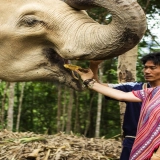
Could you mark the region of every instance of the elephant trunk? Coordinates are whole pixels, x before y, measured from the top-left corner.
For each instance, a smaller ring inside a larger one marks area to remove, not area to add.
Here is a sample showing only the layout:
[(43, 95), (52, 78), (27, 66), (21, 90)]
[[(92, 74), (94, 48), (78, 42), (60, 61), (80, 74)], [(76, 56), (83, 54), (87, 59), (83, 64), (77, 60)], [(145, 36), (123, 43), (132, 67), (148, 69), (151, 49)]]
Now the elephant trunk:
[(137, 45), (143, 36), (146, 30), (146, 17), (144, 12), (141, 7), (137, 2), (136, 0), (81, 0), (66, 0), (64, 1), (70, 5), (70, 6), (75, 8), (78, 9), (85, 9), (96, 6), (99, 6), (107, 9), (112, 16), (112, 20), (110, 24), (106, 25), (100, 25), (96, 23), (92, 25), (88, 29), (86, 26), (86, 31), (90, 36), (90, 40), (86, 40), (86, 45), (88, 42), (90, 43), (88, 48), (90, 48), (88, 52), (84, 53), (82, 56), (78, 55), (79, 59), (106, 59), (118, 56), (133, 48), (136, 44)]

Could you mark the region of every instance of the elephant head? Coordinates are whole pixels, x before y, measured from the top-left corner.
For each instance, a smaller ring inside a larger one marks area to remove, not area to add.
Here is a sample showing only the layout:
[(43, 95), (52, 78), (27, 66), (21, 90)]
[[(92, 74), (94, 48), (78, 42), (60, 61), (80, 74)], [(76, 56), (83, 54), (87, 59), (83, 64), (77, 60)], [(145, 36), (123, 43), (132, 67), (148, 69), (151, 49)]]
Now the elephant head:
[[(81, 89), (81, 83), (73, 77), (70, 71), (64, 68), (64, 63), (68, 63), (68, 60), (91, 60), (108, 59), (122, 54), (134, 47), (141, 39), (146, 29), (146, 20), (145, 15), (142, 9), (139, 5), (136, 0), (63, 0), (65, 1), (57, 0), (14, 0), (14, 2), (9, 0), (1, 0), (0, 14), (1, 12), (0, 21), (0, 79), (7, 81), (58, 81), (67, 85), (77, 90)], [(105, 7), (112, 15), (112, 22), (108, 25), (101, 25), (88, 16), (84, 10), (84, 9), (96, 6)]]

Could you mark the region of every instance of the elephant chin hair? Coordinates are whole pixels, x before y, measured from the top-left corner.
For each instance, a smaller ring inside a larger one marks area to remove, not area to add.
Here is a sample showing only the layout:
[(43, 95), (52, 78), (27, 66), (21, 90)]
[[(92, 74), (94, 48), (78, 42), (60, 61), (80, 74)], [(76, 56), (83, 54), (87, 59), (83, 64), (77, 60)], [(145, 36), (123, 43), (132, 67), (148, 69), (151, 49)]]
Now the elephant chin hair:
[(64, 65), (62, 64), (67, 63), (68, 60), (63, 59), (60, 55), (58, 55), (54, 49), (50, 48), (44, 48), (46, 49), (42, 49), (44, 50), (42, 51), (45, 56), (50, 62), (52, 64), (59, 64)]

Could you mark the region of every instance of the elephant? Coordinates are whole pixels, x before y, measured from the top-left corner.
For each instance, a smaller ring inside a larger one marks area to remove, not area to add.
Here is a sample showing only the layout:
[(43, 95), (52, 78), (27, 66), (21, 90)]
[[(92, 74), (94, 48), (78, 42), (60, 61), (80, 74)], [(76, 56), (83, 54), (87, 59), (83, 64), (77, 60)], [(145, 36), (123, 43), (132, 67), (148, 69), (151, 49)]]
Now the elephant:
[[(143, 10), (136, 0), (58, 0), (14, 0), (14, 2), (10, 0), (0, 0), (1, 5), (0, 10), (1, 15), (0, 20), (0, 79), (11, 82), (34, 81), (56, 81), (76, 90), (82, 90), (82, 85), (80, 80), (75, 79), (70, 70), (67, 69), (63, 66), (73, 60), (104, 60), (119, 56), (137, 45), (142, 38), (146, 30), (146, 17)], [(101, 25), (90, 17), (85, 10), (92, 7), (104, 7), (112, 16), (112, 21), (107, 25)]]

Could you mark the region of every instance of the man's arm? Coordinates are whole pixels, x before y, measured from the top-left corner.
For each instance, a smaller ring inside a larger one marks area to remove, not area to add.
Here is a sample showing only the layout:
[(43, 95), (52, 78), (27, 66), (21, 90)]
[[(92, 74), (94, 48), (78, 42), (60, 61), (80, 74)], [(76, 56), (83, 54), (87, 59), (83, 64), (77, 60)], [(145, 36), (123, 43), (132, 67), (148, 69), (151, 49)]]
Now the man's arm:
[[(113, 89), (109, 87), (103, 85), (98, 82), (93, 80), (94, 75), (91, 69), (89, 69), (87, 73), (82, 72), (78, 70), (75, 71), (80, 75), (82, 80), (83, 80), (83, 83), (89, 87), (89, 88), (94, 90), (104, 95), (120, 101), (135, 102), (141, 102), (141, 100), (135, 96), (132, 92), (124, 92), (119, 90)], [(89, 86), (89, 84), (91, 85), (93, 86)]]
[(104, 95), (109, 97), (120, 101), (133, 102), (140, 102), (142, 101), (131, 92), (125, 92), (115, 89), (105, 86), (97, 82), (95, 82), (91, 88), (91, 89), (96, 91)]

